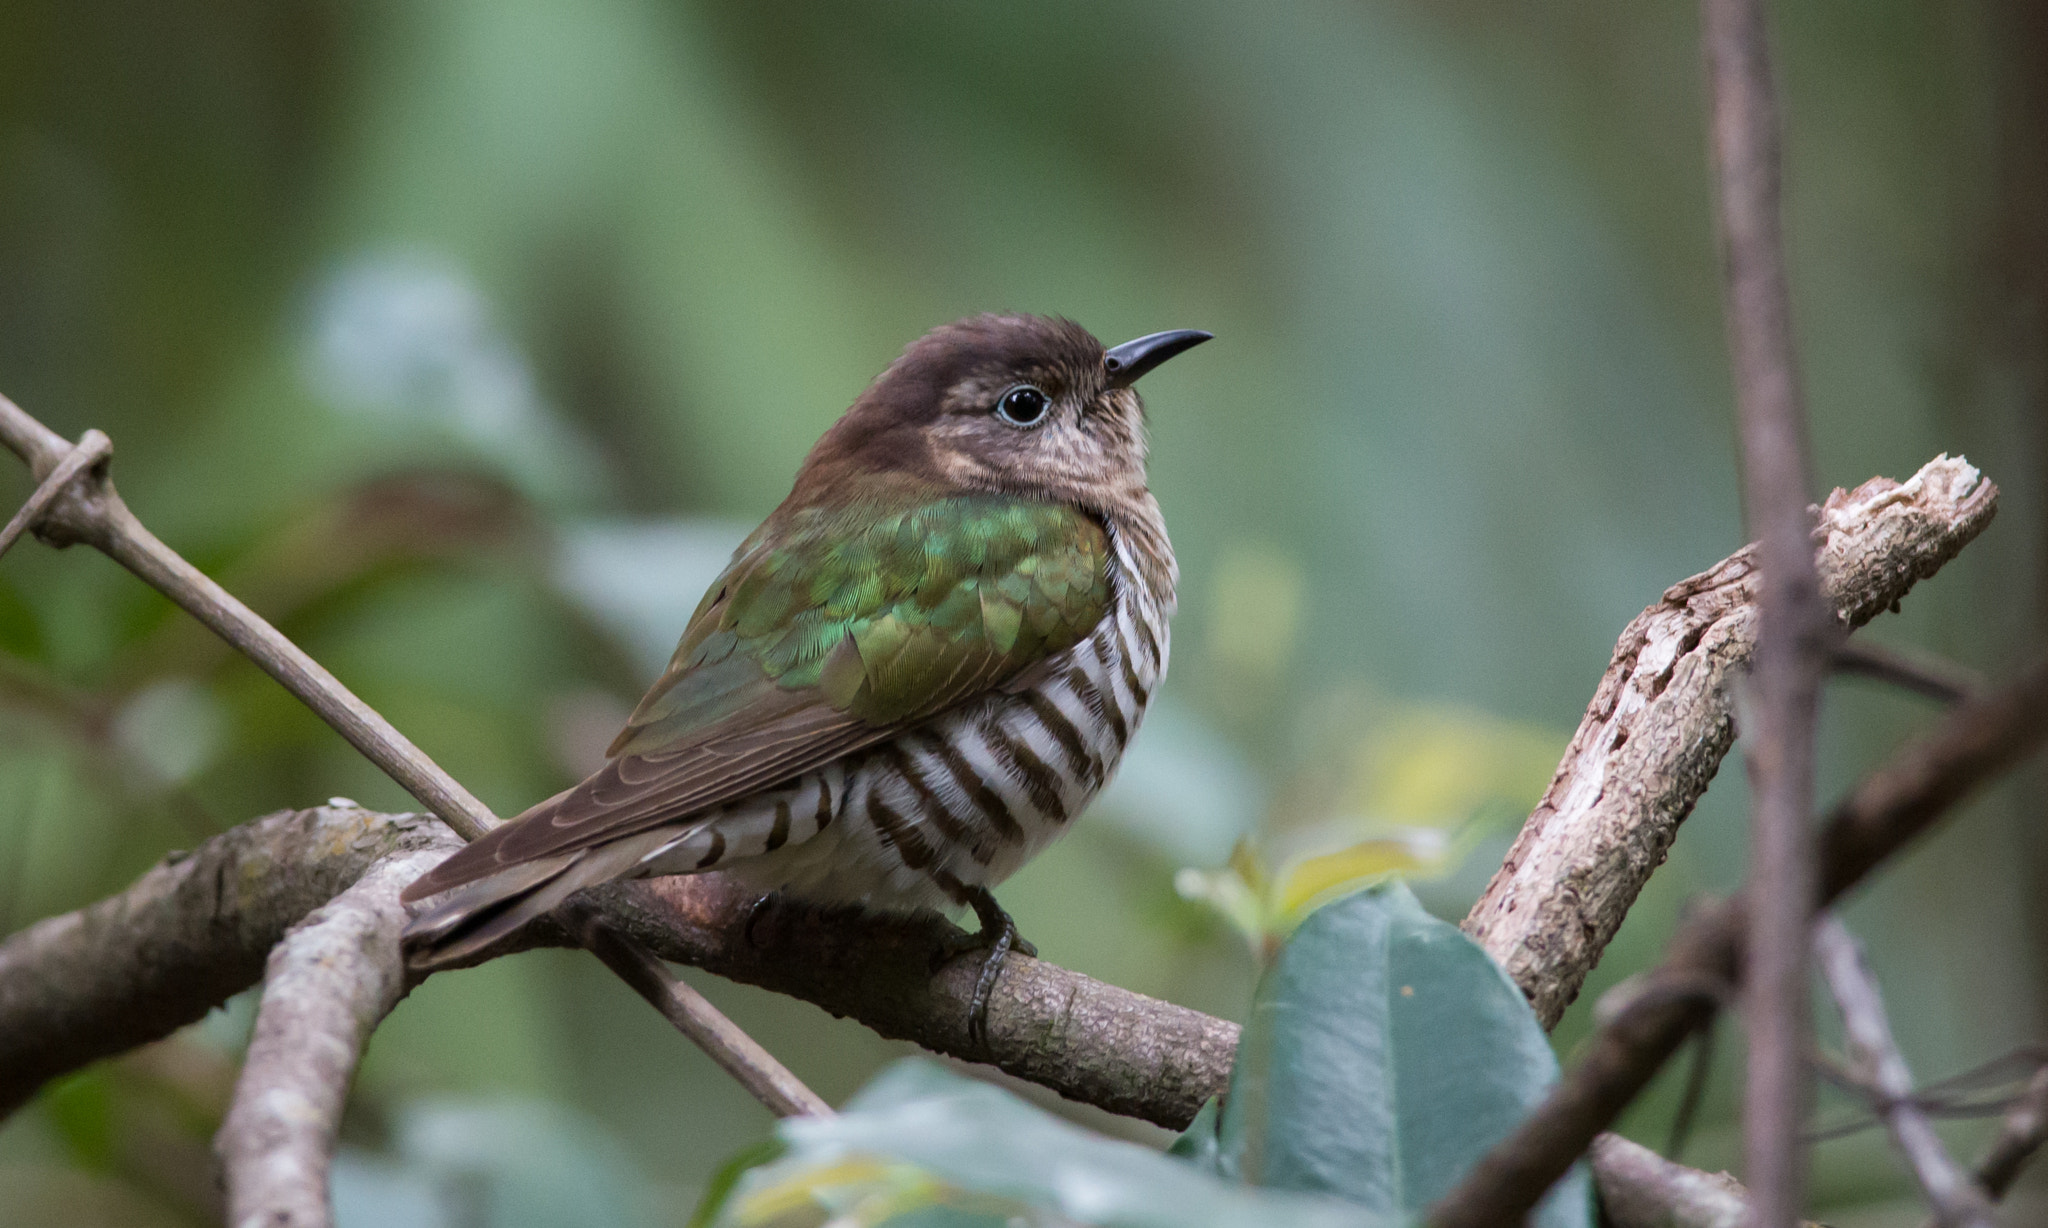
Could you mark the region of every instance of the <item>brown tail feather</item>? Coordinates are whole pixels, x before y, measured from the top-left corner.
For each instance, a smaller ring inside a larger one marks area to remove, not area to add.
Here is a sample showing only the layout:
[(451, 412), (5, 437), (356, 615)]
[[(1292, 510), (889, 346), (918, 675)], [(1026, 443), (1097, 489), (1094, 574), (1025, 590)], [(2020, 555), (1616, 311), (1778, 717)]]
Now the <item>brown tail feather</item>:
[(408, 963), (416, 969), (429, 970), (459, 963), (480, 953), (542, 914), (549, 912), (579, 890), (630, 875), (645, 853), (672, 837), (669, 833), (645, 833), (641, 836), (508, 867), (496, 873), (461, 884), (412, 920), (400, 938)]
[(407, 904), (482, 880), (495, 877), (502, 871), (509, 870), (514, 863), (499, 861), (497, 851), (512, 827), (551, 809), (570, 791), (566, 790), (543, 801), (485, 833), (475, 841), (459, 849), (401, 891), (401, 902)]

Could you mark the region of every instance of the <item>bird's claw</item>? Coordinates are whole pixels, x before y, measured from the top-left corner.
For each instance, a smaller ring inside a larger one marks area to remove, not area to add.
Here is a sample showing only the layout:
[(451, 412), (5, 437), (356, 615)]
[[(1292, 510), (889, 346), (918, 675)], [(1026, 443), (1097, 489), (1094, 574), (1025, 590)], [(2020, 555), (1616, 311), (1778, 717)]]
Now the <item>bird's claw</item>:
[(979, 930), (974, 934), (956, 933), (943, 940), (934, 962), (935, 969), (962, 954), (972, 951), (986, 951), (969, 1006), (967, 1028), (970, 1040), (986, 1048), (987, 1042), (987, 1011), (997, 979), (1011, 951), (1034, 958), (1039, 954), (1035, 946), (1021, 937), (1014, 922), (984, 887), (964, 888), (964, 902), (973, 907), (979, 922)]
[(774, 891), (761, 896), (750, 906), (743, 927), (743, 935), (751, 946), (758, 948), (764, 945), (757, 928), (764, 919), (777, 910), (780, 903), (780, 895)]

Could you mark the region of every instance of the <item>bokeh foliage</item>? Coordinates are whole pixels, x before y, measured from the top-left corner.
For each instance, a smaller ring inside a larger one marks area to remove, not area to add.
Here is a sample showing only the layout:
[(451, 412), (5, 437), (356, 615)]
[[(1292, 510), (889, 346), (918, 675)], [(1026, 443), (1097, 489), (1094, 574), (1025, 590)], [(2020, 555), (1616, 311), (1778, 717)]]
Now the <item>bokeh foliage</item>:
[[(1466, 856), (1417, 891), (1453, 917), (1485, 881), (1532, 742), (1561, 745), (1629, 616), (1740, 542), (1691, 6), (1593, 3), (840, 0), (481, 0), (118, 5), (99, 0), (17, 0), (0, 7), (0, 388), (62, 431), (108, 430), (123, 491), (153, 528), (276, 621), (498, 810), (515, 811), (585, 769), (675, 636), (721, 553), (778, 500), (806, 446), (904, 342), (939, 320), (994, 307), (1068, 313), (1111, 341), (1163, 327), (1204, 326), (1221, 339), (1150, 378), (1157, 488), (1185, 568), (1173, 674), (1113, 797), (1002, 895), (1048, 957), (1134, 988), (1242, 1018), (1257, 968), (1240, 936), (1173, 888), (1178, 868), (1221, 868), (1242, 835), (1280, 867), (1398, 829), (1457, 832)], [(1821, 484), (1908, 473), (1937, 451), (1965, 452), (2007, 491), (1993, 531), (1874, 632), (1998, 671), (2041, 626), (2041, 327), (2026, 333), (2024, 170), (2012, 158), (2042, 53), (2014, 2), (1777, 4), (1789, 123), (1791, 258)], [(100, 557), (25, 545), (0, 564), (0, 915), (9, 929), (114, 890), (158, 856), (265, 810), (343, 795), (398, 808), (403, 798), (282, 693)], [(535, 1155), (601, 1156), (575, 1180), (631, 1187), (599, 1222), (681, 1223), (718, 1164), (767, 1132), (767, 1116), (586, 958), (541, 953), (430, 982), (378, 1033), (352, 1117), (343, 1206), (362, 1224), (476, 1195)], [(2042, 1034), (2039, 804), (2013, 795), (1979, 805), (1855, 904), (1915, 1067), (1932, 1078)], [(0, 1131), (0, 1222), (191, 1223), (205, 1196), (178, 1182), (219, 1103), (242, 1014), (230, 1011), (169, 1049), (83, 1074)], [(1730, 768), (1588, 990), (1646, 964), (1689, 893), (1730, 886), (1742, 863), (1740, 773)], [(712, 996), (824, 1094), (839, 1100), (902, 1049), (805, 1006), (710, 982)], [(1838, 788), (1927, 716), (1921, 703), (1850, 682), (1830, 695), (1823, 788)], [(1906, 1186), (1868, 1134), (1821, 1150), (1818, 1176), (1832, 1223), (1879, 1223)], [(1691, 1158), (1732, 1163), (1730, 1083), (1716, 1082)], [(1471, 757), (1450, 780), (1428, 806), (1394, 786)], [(1661, 1087), (1630, 1127), (1659, 1142), (1675, 1096)], [(1555, 1038), (1564, 1055), (1586, 1031), (1583, 1005)], [(0, 497), (26, 495), (22, 474), (0, 465)]]

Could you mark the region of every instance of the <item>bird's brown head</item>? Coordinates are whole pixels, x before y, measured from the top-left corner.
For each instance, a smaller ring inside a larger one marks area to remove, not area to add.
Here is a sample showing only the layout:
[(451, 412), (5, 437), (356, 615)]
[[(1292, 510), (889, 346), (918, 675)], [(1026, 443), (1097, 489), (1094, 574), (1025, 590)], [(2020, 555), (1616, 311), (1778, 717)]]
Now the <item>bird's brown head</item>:
[(1037, 315), (978, 315), (935, 329), (915, 342), (875, 380), (814, 447), (798, 477), (792, 503), (843, 502), (894, 483), (935, 491), (991, 491), (1060, 501), (1105, 511), (1144, 494), (1146, 451), (1143, 406), (1132, 384), (1145, 372), (1211, 336), (1191, 329), (1155, 334), (1110, 349), (1073, 321)]

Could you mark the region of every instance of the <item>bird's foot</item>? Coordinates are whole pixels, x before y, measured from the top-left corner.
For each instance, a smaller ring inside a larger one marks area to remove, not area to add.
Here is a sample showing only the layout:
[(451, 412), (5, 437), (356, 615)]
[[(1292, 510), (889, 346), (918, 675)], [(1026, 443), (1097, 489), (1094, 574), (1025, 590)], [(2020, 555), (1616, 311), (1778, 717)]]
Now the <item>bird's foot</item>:
[(1035, 958), (1038, 953), (1035, 946), (1022, 938), (1013, 919), (1000, 906), (985, 887), (959, 885), (957, 899), (974, 909), (980, 927), (975, 934), (957, 934), (944, 941), (934, 962), (935, 968), (966, 952), (985, 951), (975, 989), (969, 1004), (968, 1031), (971, 1040), (984, 1046), (987, 1042), (987, 1009), (999, 974), (1011, 951)]

